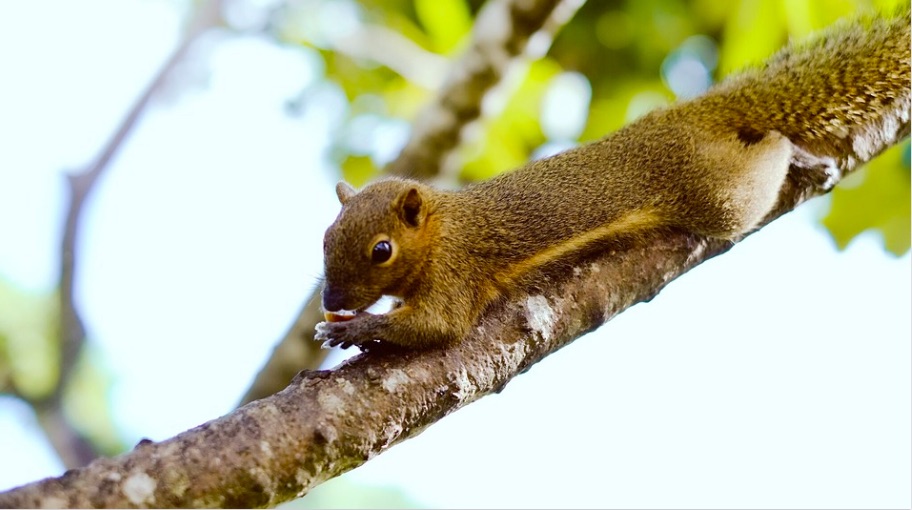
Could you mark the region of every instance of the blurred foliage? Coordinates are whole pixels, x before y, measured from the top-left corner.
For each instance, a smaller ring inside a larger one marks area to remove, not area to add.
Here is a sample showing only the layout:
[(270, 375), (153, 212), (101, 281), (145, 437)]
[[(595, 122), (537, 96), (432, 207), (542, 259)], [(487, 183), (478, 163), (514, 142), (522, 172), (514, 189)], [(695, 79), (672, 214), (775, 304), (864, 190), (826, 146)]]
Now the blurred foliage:
[[(900, 3), (896, 0), (744, 0), (728, 2), (709, 0), (589, 0), (559, 33), (545, 58), (515, 66), (485, 105), (485, 117), (465, 131), (466, 139), (457, 156), (460, 180), (469, 183), (524, 164), (531, 156), (552, 153), (542, 147), (566, 147), (567, 140), (550, 140), (542, 127), (541, 110), (544, 99), (565, 72), (579, 73), (587, 78), (592, 91), (588, 112), (574, 144), (597, 139), (654, 108), (697, 93), (733, 71), (760, 63), (792, 39), (801, 39), (843, 17), (870, 10), (890, 10)], [(319, 50), (325, 61), (325, 79), (336, 84), (351, 104), (333, 152), (344, 178), (359, 186), (372, 178), (396, 155), (390, 143), (404, 144), (405, 136), (382, 139), (392, 126), (410, 122), (434, 92), (426, 86), (415, 82), (380, 62), (356, 56), (345, 50), (342, 37), (327, 35), (339, 26), (314, 28), (326, 16), (320, 12), (348, 12), (353, 24), (342, 23), (347, 31), (380, 26), (408, 39), (419, 51), (450, 59), (467, 46), (472, 18), (478, 14), (482, 1), (446, 0), (361, 0), (308, 0), (295, 3), (281, 22), (280, 38)], [(892, 178), (868, 177), (852, 192), (836, 192), (833, 199), (833, 211), (824, 224), (843, 248), (852, 237), (870, 228), (882, 232), (889, 252), (901, 254), (909, 250), (900, 233), (909, 216), (908, 185), (885, 194), (886, 187), (909, 181), (909, 161), (887, 156), (869, 173)], [(364, 125), (363, 116), (371, 114), (371, 129), (352, 130), (353, 125)], [(703, 69), (693, 77), (695, 62)], [(406, 56), (391, 54), (392, 61)], [(370, 102), (359, 101), (369, 95)]]
[(908, 252), (910, 248), (910, 178), (910, 145), (908, 141), (888, 150), (860, 171), (846, 179), (844, 183), (833, 191), (830, 210), (823, 220), (823, 224), (830, 232), (837, 246), (841, 249), (845, 248), (855, 237), (869, 229), (875, 229), (882, 237), (885, 250), (898, 256)]
[[(482, 132), (470, 137), (462, 149), (464, 165), (462, 171), (462, 178), (470, 181), (486, 179), (505, 169), (513, 168), (524, 164), (535, 149), (547, 140), (540, 126), (540, 105), (547, 90), (549, 82), (562, 71), (560, 66), (551, 59), (546, 58), (524, 65), (523, 77), (506, 96), (506, 100), (499, 115), (485, 119), (480, 127)], [(512, 85), (508, 80), (507, 86)]]
[(0, 384), (0, 391), (14, 393), (33, 400), (47, 396), (55, 387), (59, 372), (57, 342), (57, 300), (54, 294), (33, 294), (22, 291), (0, 279)]
[(415, 0), (414, 5), (418, 20), (425, 29), (432, 45), (432, 50), (443, 54), (449, 54), (459, 46), (471, 29), (472, 21), (468, 5), (462, 0)]
[[(58, 299), (55, 293), (33, 294), (24, 292), (0, 279), (0, 393), (15, 395), (31, 403), (46, 401), (55, 390), (60, 373), (58, 345)], [(63, 395), (63, 407), (68, 419), (74, 427), (87, 437), (98, 452), (111, 455), (124, 451), (125, 447), (114, 425), (107, 394), (111, 384), (111, 378), (100, 362), (101, 356), (92, 349), (84, 349), (76, 365), (72, 378)]]
[(129, 446), (124, 440), (115, 424), (110, 403), (109, 392), (114, 382), (113, 377), (104, 362), (102, 353), (89, 342), (78, 359), (70, 382), (64, 394), (63, 407), (70, 423), (89, 440), (96, 452), (102, 455), (112, 456), (124, 452)]

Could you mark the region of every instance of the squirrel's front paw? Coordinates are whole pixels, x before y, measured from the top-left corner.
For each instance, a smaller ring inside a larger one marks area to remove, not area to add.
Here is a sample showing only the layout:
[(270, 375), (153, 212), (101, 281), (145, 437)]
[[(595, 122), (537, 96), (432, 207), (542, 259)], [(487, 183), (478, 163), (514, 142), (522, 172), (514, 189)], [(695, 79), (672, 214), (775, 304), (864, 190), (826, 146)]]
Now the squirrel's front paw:
[(314, 339), (323, 342), (323, 348), (339, 347), (346, 349), (352, 346), (356, 346), (363, 350), (367, 350), (373, 345), (379, 343), (363, 328), (359, 318), (355, 318), (347, 321), (339, 322), (322, 322), (317, 324)]

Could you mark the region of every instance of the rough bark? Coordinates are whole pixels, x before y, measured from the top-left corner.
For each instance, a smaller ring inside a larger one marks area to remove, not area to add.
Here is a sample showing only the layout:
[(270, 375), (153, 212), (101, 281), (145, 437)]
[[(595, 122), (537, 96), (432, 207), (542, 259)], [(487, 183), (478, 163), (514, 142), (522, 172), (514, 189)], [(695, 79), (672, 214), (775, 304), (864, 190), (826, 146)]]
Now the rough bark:
[[(483, 99), (500, 81), (510, 63), (522, 56), (533, 33), (542, 33), (551, 38), (572, 17), (584, 0), (495, 0), (488, 5), (478, 14), (471, 46), (461, 58), (453, 64), (451, 76), (434, 99), (420, 115), (413, 128), (410, 139), (400, 154), (385, 170), (385, 174), (418, 177), (428, 179), (438, 175), (446, 158), (458, 145), (462, 129), (480, 116)], [(314, 327), (322, 319), (319, 288), (309, 298), (241, 400), (242, 405), (272, 394), (284, 388), (301, 368), (318, 368), (328, 353), (313, 341)]]

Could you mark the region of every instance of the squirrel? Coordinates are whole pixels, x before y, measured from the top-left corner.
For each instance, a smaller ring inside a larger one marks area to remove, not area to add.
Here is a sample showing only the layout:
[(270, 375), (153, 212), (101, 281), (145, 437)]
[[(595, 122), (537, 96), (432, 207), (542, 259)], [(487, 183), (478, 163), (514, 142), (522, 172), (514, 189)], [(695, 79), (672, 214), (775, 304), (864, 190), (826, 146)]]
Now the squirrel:
[[(678, 228), (698, 235), (735, 241), (755, 228), (773, 208), (789, 172), (821, 167), (834, 178), (820, 186), (832, 187), (839, 175), (838, 163), (826, 154), (856, 154), (864, 149), (852, 134), (904, 103), (908, 111), (910, 90), (910, 23), (908, 7), (891, 19), (876, 18), (838, 24), (808, 42), (784, 48), (761, 67), (744, 71), (712, 87), (705, 95), (646, 115), (601, 140), (526, 165), (456, 191), (441, 190), (411, 179), (390, 178), (369, 184), (359, 192), (343, 181), (335, 188), (342, 210), (324, 236), (325, 277), (322, 300), (326, 321), (318, 324), (316, 338), (328, 346), (371, 348), (385, 343), (407, 348), (430, 348), (448, 345), (465, 337), (486, 308), (555, 267), (564, 267), (623, 238), (659, 228)], [(386, 314), (371, 314), (364, 310), (384, 295), (396, 297), (398, 306)], [(907, 110), (899, 128), (909, 131)]]

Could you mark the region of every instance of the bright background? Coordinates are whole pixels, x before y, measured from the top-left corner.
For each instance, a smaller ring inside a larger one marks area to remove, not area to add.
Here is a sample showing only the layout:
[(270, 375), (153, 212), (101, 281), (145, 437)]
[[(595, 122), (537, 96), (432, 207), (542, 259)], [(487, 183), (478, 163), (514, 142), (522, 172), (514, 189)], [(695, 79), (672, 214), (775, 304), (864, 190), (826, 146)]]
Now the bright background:
[[(343, 477), (329, 482), (301, 502), (316, 506), (728, 508), (891, 508), (912, 506), (910, 255), (890, 255), (879, 232), (864, 233), (840, 252), (820, 222), (831, 200), (825, 197), (807, 204), (676, 281), (651, 302), (630, 309), (604, 327), (547, 358), (496, 395), (481, 400)], [(320, 52), (279, 42), (261, 34), (222, 30), (207, 36), (181, 74), (152, 104), (92, 196), (85, 220), (76, 295), (91, 338), (91, 369), (79, 384), (100, 399), (71, 406), (81, 424), (96, 424), (113, 443), (129, 446), (144, 437), (160, 440), (231, 411), (317, 281), (321, 266), (321, 235), (339, 209), (331, 187), (340, 176), (337, 154), (340, 129), (375, 165), (390, 160), (406, 138), (410, 119), (376, 116), (351, 122), (352, 107), (341, 88), (328, 80)], [(186, 4), (164, 0), (30, 1), (0, 2), (0, 291), (0, 325), (40, 319), (57, 282), (57, 247), (65, 203), (64, 171), (86, 166), (179, 40)], [(0, 395), (0, 490), (64, 470), (37, 426), (29, 405)], [(581, 74), (558, 72), (544, 80), (542, 100), (529, 106), (542, 114), (540, 154), (576, 142), (586, 124), (588, 84)], [(41, 338), (6, 333), (6, 347), (41, 381), (47, 368), (40, 363)], [(359, 12), (352, 2), (328, 1), (312, 15), (319, 22)], [(664, 77), (696, 68), (697, 82), (710, 71), (665, 60)], [(631, 99), (630, 111), (658, 101), (652, 94)], [(340, 166), (355, 181), (359, 173), (347, 159)], [(689, 45), (704, 48), (709, 38), (697, 39)], [(307, 108), (290, 107), (304, 95)], [(904, 164), (908, 194), (908, 144)]]

